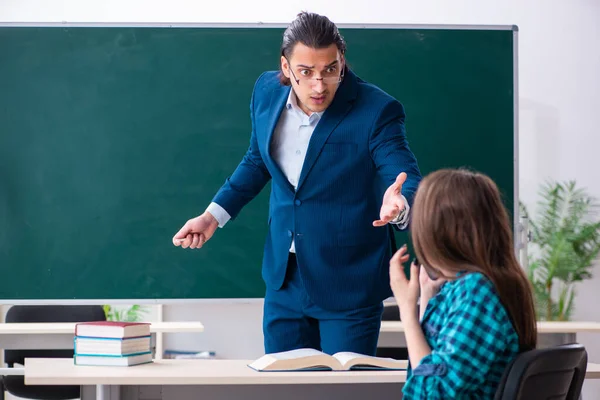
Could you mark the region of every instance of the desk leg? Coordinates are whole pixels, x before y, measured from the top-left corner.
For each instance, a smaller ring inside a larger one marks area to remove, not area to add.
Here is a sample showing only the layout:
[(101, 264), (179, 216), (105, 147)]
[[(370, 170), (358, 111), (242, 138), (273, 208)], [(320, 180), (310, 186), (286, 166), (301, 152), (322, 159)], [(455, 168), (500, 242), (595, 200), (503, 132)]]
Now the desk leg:
[[(121, 400), (121, 387), (118, 385), (85, 385), (80, 388), (81, 395), (80, 400)], [(125, 396), (125, 399), (130, 399), (130, 397)]]
[(116, 385), (96, 385), (96, 400), (120, 400), (120, 386)]
[(96, 386), (96, 400), (109, 400), (110, 392), (110, 388), (106, 385), (102, 385), (100, 384)]

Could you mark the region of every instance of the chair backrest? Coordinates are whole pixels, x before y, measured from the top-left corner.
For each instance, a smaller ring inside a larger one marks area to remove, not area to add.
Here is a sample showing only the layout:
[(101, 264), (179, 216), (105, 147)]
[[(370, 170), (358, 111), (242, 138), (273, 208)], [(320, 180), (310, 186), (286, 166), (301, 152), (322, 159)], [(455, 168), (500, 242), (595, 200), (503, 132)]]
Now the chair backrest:
[(399, 307), (398, 306), (394, 304), (395, 305), (386, 305), (383, 309), (382, 317), (382, 321), (400, 321)]
[(537, 349), (521, 353), (505, 371), (495, 396), (495, 400), (547, 399), (558, 400), (562, 399), (569, 400), (575, 400), (579, 399), (587, 367), (587, 353), (584, 346), (579, 344), (569, 344), (549, 348)]
[[(5, 318), (6, 323), (17, 322), (75, 322), (98, 321), (106, 320), (105, 314), (102, 306), (97, 305), (85, 306), (46, 305), (38, 306), (17, 306), (10, 307)], [(16, 363), (23, 364), (25, 358), (72, 358), (74, 353), (72, 349), (66, 349), (64, 350), (5, 350), (5, 363), (12, 367)]]
[[(405, 347), (392, 347), (382, 346), (378, 345), (376, 352), (376, 357), (392, 358), (402, 360), (408, 359), (408, 349)], [(395, 304), (390, 305), (386, 305), (383, 309), (382, 316), (382, 321), (400, 321), (399, 307)]]

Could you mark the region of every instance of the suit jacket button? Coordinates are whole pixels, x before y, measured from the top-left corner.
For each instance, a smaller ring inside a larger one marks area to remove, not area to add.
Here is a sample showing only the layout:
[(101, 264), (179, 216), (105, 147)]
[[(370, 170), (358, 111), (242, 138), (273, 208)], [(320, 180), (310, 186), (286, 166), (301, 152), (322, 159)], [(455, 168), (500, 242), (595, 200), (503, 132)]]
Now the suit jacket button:
[(289, 230), (287, 231), (288, 237), (292, 237), (293, 234), (291, 230)]
[(300, 206), (302, 204), (301, 200), (297, 199), (295, 201), (295, 205), (298, 206)]

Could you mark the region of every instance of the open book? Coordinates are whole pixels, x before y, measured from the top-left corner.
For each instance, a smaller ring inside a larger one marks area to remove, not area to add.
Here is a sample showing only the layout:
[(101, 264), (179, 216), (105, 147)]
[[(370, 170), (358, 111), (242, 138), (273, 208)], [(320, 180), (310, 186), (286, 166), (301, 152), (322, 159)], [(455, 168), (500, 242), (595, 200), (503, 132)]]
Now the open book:
[(331, 370), (335, 371), (346, 370), (368, 370), (372, 369), (381, 370), (405, 370), (407, 367), (407, 361), (375, 357), (349, 352), (339, 352), (333, 355), (329, 355), (314, 349), (305, 348), (284, 352), (267, 354), (249, 364), (249, 367), (257, 371), (289, 371), (312, 370)]

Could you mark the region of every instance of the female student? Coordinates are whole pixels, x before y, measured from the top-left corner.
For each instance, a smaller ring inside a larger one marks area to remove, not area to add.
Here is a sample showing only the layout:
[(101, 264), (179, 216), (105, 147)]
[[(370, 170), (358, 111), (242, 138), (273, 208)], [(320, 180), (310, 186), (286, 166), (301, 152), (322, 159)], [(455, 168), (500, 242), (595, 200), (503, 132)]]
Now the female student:
[(403, 391), (405, 399), (492, 399), (505, 369), (518, 353), (535, 348), (537, 335), (535, 314), (531, 289), (527, 277), (516, 260), (509, 220), (497, 187), (488, 176), (464, 170), (440, 170), (429, 175), (422, 181), (415, 198), (412, 210), (411, 235), (418, 261), (411, 264), (410, 280), (406, 278), (402, 264), (409, 260), (405, 245), (395, 254), (390, 263), (390, 282), (403, 321), (411, 368)]

